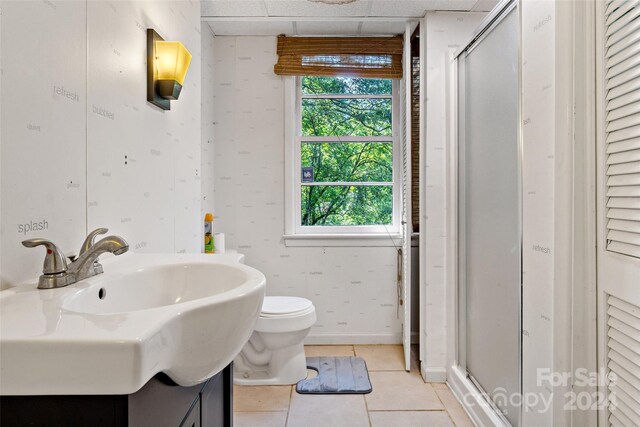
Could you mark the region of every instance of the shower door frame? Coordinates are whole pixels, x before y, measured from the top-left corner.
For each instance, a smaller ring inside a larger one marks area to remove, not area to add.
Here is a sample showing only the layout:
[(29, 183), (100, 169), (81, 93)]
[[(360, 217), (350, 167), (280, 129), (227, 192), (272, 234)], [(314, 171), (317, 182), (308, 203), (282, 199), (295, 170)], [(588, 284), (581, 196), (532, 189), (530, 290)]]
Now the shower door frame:
[[(449, 366), (448, 379), (449, 384), (456, 396), (463, 401), (465, 407), (475, 421), (481, 425), (511, 425), (492, 402), (485, 397), (485, 392), (469, 375), (466, 368), (466, 325), (465, 310), (460, 303), (466, 298), (459, 258), (462, 260), (459, 227), (464, 211), (459, 210), (459, 148), (464, 137), (458, 125), (465, 118), (460, 116), (458, 101), (464, 92), (464, 81), (461, 86), (458, 79), (460, 68), (466, 65), (458, 60), (460, 56), (472, 50), (516, 7), (518, 16), (518, 64), (521, 64), (522, 53), (521, 48), (522, 8), (519, 0), (502, 0), (482, 22), (469, 41), (452, 55), (449, 77), (450, 120), (449, 129), (447, 192), (447, 204), (452, 215), (448, 225), (447, 269), (448, 275), (447, 279), (453, 291), (448, 293), (448, 307), (454, 310), (448, 310), (448, 323), (454, 326), (448, 341)], [(519, 310), (518, 329), (522, 332), (522, 240), (523, 236), (522, 221), (523, 190), (522, 185), (522, 105), (522, 67), (518, 66), (518, 112), (517, 140), (519, 187), (518, 193), (520, 256)], [(518, 392), (522, 394), (522, 333), (517, 335), (520, 354), (518, 374)], [(522, 407), (519, 413), (520, 425), (522, 422)]]

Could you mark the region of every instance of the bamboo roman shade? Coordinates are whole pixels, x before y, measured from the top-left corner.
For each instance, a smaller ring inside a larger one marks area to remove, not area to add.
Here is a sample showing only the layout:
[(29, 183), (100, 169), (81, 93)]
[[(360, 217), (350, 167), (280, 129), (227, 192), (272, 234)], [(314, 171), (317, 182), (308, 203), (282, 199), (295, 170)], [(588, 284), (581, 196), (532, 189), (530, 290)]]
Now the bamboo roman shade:
[(640, 0), (608, 0), (605, 15), (605, 83), (606, 170), (607, 224), (607, 250), (640, 258), (640, 40)]
[(403, 68), (402, 69), (403, 40), (402, 36), (384, 37), (289, 37), (281, 35), (278, 39), (277, 49), (278, 61), (274, 68), (275, 74), (293, 76), (341, 76), (375, 78), (402, 78)]

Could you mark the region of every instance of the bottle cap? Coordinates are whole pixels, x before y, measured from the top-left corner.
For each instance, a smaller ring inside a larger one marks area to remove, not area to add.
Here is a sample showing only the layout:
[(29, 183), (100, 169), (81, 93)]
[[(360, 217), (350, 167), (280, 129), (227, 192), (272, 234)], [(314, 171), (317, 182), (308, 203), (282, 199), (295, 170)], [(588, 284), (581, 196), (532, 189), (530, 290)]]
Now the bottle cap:
[(205, 216), (204, 220), (207, 221), (213, 221), (214, 217), (213, 217), (212, 213), (206, 213)]

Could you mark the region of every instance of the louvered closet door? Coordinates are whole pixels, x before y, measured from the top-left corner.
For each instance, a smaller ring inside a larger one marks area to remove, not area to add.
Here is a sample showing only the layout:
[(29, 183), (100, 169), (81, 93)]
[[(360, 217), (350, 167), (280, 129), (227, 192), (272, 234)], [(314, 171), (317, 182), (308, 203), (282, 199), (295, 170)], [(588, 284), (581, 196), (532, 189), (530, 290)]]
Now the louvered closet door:
[(600, 47), (597, 85), (599, 93), (598, 114), (598, 168), (597, 172), (598, 190), (598, 277), (600, 366), (609, 373), (615, 374), (616, 380), (601, 388), (600, 392), (607, 392), (610, 402), (601, 412), (601, 425), (640, 426), (640, 0), (614, 0), (598, 3), (598, 42)]

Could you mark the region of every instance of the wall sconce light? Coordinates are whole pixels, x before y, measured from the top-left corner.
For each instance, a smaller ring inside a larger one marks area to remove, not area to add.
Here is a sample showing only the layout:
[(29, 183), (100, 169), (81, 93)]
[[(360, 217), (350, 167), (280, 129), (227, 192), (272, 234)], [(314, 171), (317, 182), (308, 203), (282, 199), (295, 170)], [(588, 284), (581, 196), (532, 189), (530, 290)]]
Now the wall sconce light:
[(182, 87), (192, 56), (183, 44), (177, 41), (166, 41), (156, 32), (152, 29), (147, 29), (147, 100), (153, 104), (165, 110), (170, 110), (170, 100), (177, 100), (180, 94)]

